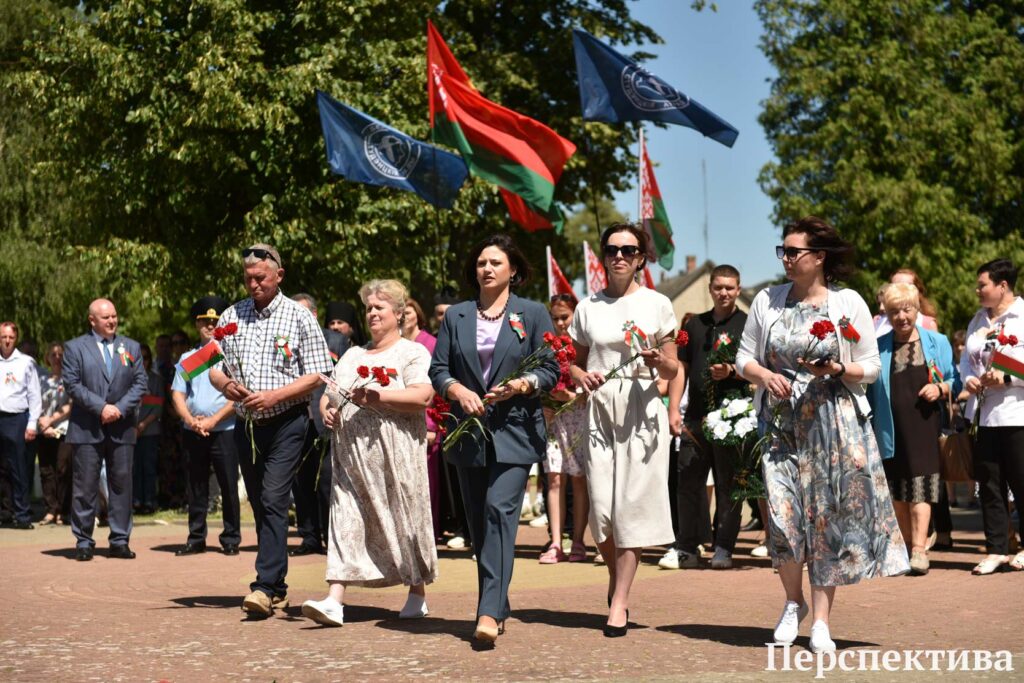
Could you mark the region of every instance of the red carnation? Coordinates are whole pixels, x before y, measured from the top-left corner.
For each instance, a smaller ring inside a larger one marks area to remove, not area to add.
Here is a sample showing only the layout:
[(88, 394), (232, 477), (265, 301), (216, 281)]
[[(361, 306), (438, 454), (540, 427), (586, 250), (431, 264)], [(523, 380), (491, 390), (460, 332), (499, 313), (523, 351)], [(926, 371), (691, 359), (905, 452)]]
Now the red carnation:
[(366, 366), (359, 366), (357, 369), (357, 374), (362, 378), (368, 378), (370, 375), (370, 369)]
[(997, 338), (997, 342), (1001, 345), (1007, 345), (1009, 342), (1009, 338), (1005, 335), (1002, 333), (1000, 333)]
[(555, 352), (556, 359), (560, 365), (566, 365), (569, 363), (567, 351), (566, 349), (560, 349)]
[(824, 340), (829, 334), (835, 331), (834, 325), (829, 321), (816, 321), (811, 327), (810, 334), (815, 337), (820, 341)]
[(550, 345), (553, 350), (557, 351), (563, 348), (563, 342), (557, 337), (555, 337), (551, 340)]
[(688, 333), (684, 330), (680, 329), (677, 334), (675, 338), (675, 344), (680, 347), (683, 347), (687, 345), (689, 341)]
[(574, 346), (570, 345), (564, 348), (568, 362), (573, 363), (576, 359), (576, 352)]
[(237, 333), (238, 327), (237, 323), (233, 322), (225, 326), (225, 335), (229, 336)]
[(213, 335), (215, 340), (220, 341), (224, 339), (225, 335), (225, 331), (223, 327), (219, 327), (214, 329)]
[(1014, 335), (1009, 335), (1008, 340), (1009, 345), (1014, 346), (1018, 345), (1018, 338)]
[(385, 374), (378, 378), (379, 384), (383, 387), (389, 386), (391, 379)]
[(551, 332), (543, 332), (543, 339), (544, 343), (548, 345), (552, 345), (554, 341), (557, 337)]
[(570, 336), (566, 335), (563, 335), (558, 338), (562, 341), (564, 346), (572, 346), (573, 342)]
[(451, 408), (450, 403), (445, 400), (439, 395), (435, 395), (433, 401), (433, 405), (436, 410), (441, 413), (449, 412)]

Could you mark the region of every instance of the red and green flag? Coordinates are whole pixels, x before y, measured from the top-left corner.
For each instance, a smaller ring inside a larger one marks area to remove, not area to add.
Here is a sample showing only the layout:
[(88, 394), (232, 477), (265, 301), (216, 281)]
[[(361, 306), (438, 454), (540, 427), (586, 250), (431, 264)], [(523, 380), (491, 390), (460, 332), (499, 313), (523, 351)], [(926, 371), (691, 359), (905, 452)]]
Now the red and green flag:
[(142, 397), (139, 417), (141, 419), (162, 411), (164, 403), (164, 397), (157, 395), (147, 394)]
[(543, 124), (488, 100), (475, 89), (432, 23), (428, 21), (427, 72), (432, 140), (458, 149), (474, 175), (499, 186), (513, 220), (530, 231), (561, 226), (562, 216), (553, 200), (554, 190), (567, 161), (576, 150), (575, 145)]
[(216, 341), (210, 341), (204, 346), (177, 364), (177, 369), (187, 381), (191, 381), (208, 370), (214, 365), (221, 361), (224, 357), (220, 348)]
[(648, 254), (649, 260), (656, 261), (664, 269), (669, 270), (674, 264), (674, 246), (671, 226), (669, 220), (647, 151), (644, 137), (641, 129), (640, 142), (640, 166), (641, 220), (650, 237), (652, 253)]
[(1024, 381), (1024, 363), (998, 350), (993, 352), (991, 367), (1018, 378)]

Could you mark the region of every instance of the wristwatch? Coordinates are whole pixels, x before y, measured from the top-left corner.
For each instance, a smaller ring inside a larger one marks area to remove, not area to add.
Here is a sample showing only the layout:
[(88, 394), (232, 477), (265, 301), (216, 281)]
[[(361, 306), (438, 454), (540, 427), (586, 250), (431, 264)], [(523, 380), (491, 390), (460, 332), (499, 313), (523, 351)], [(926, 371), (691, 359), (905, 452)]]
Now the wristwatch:
[(1012, 377), (1009, 373), (1004, 373), (1004, 375), (1003, 380), (1004, 384), (1008, 386), (1012, 384)]

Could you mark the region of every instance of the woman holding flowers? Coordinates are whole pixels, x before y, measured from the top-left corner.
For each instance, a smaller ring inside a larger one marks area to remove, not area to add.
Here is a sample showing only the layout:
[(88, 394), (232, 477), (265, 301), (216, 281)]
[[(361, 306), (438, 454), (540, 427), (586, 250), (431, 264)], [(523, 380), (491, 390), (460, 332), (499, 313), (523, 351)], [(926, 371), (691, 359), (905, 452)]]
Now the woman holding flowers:
[[(465, 283), (477, 293), (476, 299), (451, 306), (444, 315), (430, 368), (430, 377), (438, 394), (450, 401), (453, 417), (464, 422), (447, 434), (444, 446), (446, 459), (456, 465), (477, 563), (479, 591), (475, 639), (493, 643), (504, 629), (504, 623), (510, 612), (508, 589), (512, 574), (516, 536), (523, 494), (531, 465), (541, 462), (547, 442), (540, 396), (553, 388), (559, 377), (558, 364), (543, 336), (552, 332), (551, 319), (543, 305), (517, 297), (511, 290), (526, 281), (530, 272), (526, 259), (507, 235), (495, 235), (477, 244), (469, 254), (464, 269)], [(532, 367), (526, 372), (520, 372), (524, 364)]]
[(836, 586), (856, 583), (865, 578), (906, 573), (909, 569), (906, 550), (894, 513), (876, 441), (868, 420), (870, 408), (862, 385), (876, 381), (881, 367), (869, 309), (857, 292), (834, 285), (851, 272), (852, 247), (826, 221), (810, 216), (784, 227), (784, 243), (775, 250), (791, 283), (763, 289), (753, 301), (736, 359), (737, 372), (757, 386), (754, 404), (766, 429), (762, 465), (768, 501), (768, 546), (788, 598), (774, 632), (775, 643), (793, 643), (808, 609), (803, 597), (802, 568), (807, 565), (811, 588), (813, 615), (810, 644), (815, 653), (836, 650), (829, 631), (829, 617)]
[(363, 347), (353, 347), (338, 361), (319, 408), (326, 427), (331, 430), (333, 463), (327, 569), (328, 597), (319, 601), (307, 601), (302, 608), (303, 615), (329, 627), (343, 624), (343, 600), (346, 586), (386, 587), (396, 585), (409, 585), (409, 594), (399, 618), (419, 618), (428, 614), (424, 587), (437, 577), (437, 558), (432, 525), (425, 454), (427, 442), (424, 413), (433, 395), (428, 375), (430, 355), (422, 345), (401, 337), (401, 318), (406, 307), (407, 289), (396, 280), (372, 280), (360, 289), (372, 342)]
[[(1024, 382), (1021, 378), (1024, 358), (1020, 340), (1024, 340), (1024, 300), (1014, 294), (1018, 270), (1008, 259), (999, 259), (983, 264), (977, 271), (976, 291), (981, 307), (968, 326), (966, 345), (960, 361), (960, 372), (966, 390), (971, 394), (964, 416), (978, 426), (974, 457), (974, 473), (979, 485), (987, 555), (972, 571), (977, 575), (987, 575), (1007, 564), (1014, 570), (1024, 570), (1024, 551), (1009, 559), (1009, 523), (1005, 486), (1009, 486), (1019, 507), (1024, 499)], [(1024, 513), (1020, 517), (1021, 530), (1024, 534)]]
[(672, 543), (674, 538), (667, 484), (670, 439), (667, 410), (661, 399), (657, 379), (672, 380), (680, 369), (674, 339), (676, 320), (670, 301), (664, 295), (641, 286), (636, 279), (646, 264), (649, 242), (647, 232), (637, 224), (619, 223), (606, 229), (600, 239), (608, 286), (578, 305), (569, 332), (575, 343), (577, 359), (571, 371), (573, 379), (588, 395), (589, 438), (586, 473), (591, 504), (590, 526), (609, 572), (609, 616), (603, 632), (606, 637), (623, 637), (627, 631), (629, 594), (643, 547)]
[(941, 491), (939, 437), (942, 426), (943, 402), (949, 398), (953, 389), (953, 350), (945, 336), (924, 328), (920, 318), (920, 293), (913, 284), (893, 283), (883, 289), (882, 303), (892, 329), (878, 338), (881, 367), (879, 379), (868, 387), (868, 396), (872, 409), (872, 421), (901, 532), (911, 551), (911, 573), (923, 575), (929, 571), (929, 563), (926, 545), (932, 505), (939, 501)]
[[(546, 410), (547, 426), (552, 435), (548, 442), (544, 466), (548, 481), (546, 507), (552, 542), (539, 558), (540, 564), (554, 564), (565, 561), (574, 562), (586, 562), (587, 554), (584, 538), (589, 508), (585, 470), (587, 420), (585, 396), (577, 394), (570, 373), (571, 364), (575, 359), (575, 350), (567, 334), (576, 306), (576, 300), (572, 295), (560, 294), (553, 297), (550, 304), (550, 315), (558, 337), (552, 334), (549, 340), (559, 361), (560, 377), (550, 396), (556, 407)], [(573, 539), (570, 553), (567, 557), (562, 548), (562, 530), (565, 517), (566, 487), (571, 478), (573, 489)]]

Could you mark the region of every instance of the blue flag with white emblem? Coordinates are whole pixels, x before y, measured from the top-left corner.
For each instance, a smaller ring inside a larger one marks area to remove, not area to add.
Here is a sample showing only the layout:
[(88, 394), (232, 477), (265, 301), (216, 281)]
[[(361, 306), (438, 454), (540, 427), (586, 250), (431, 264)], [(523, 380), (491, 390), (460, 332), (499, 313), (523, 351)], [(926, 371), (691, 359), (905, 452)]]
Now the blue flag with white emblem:
[(731, 148), (738, 136), (737, 129), (694, 100), (584, 31), (577, 29), (573, 33), (574, 51), (578, 74), (579, 88), (584, 120), (610, 122), (648, 120), (687, 126)]
[(429, 144), (418, 141), (367, 115), (335, 100), (325, 93), (317, 91), (317, 98), (328, 163), (332, 172), (353, 181), (392, 187), (414, 192), (431, 204), (444, 208), (451, 208), (460, 189), (468, 175), (468, 169), (462, 158)]

